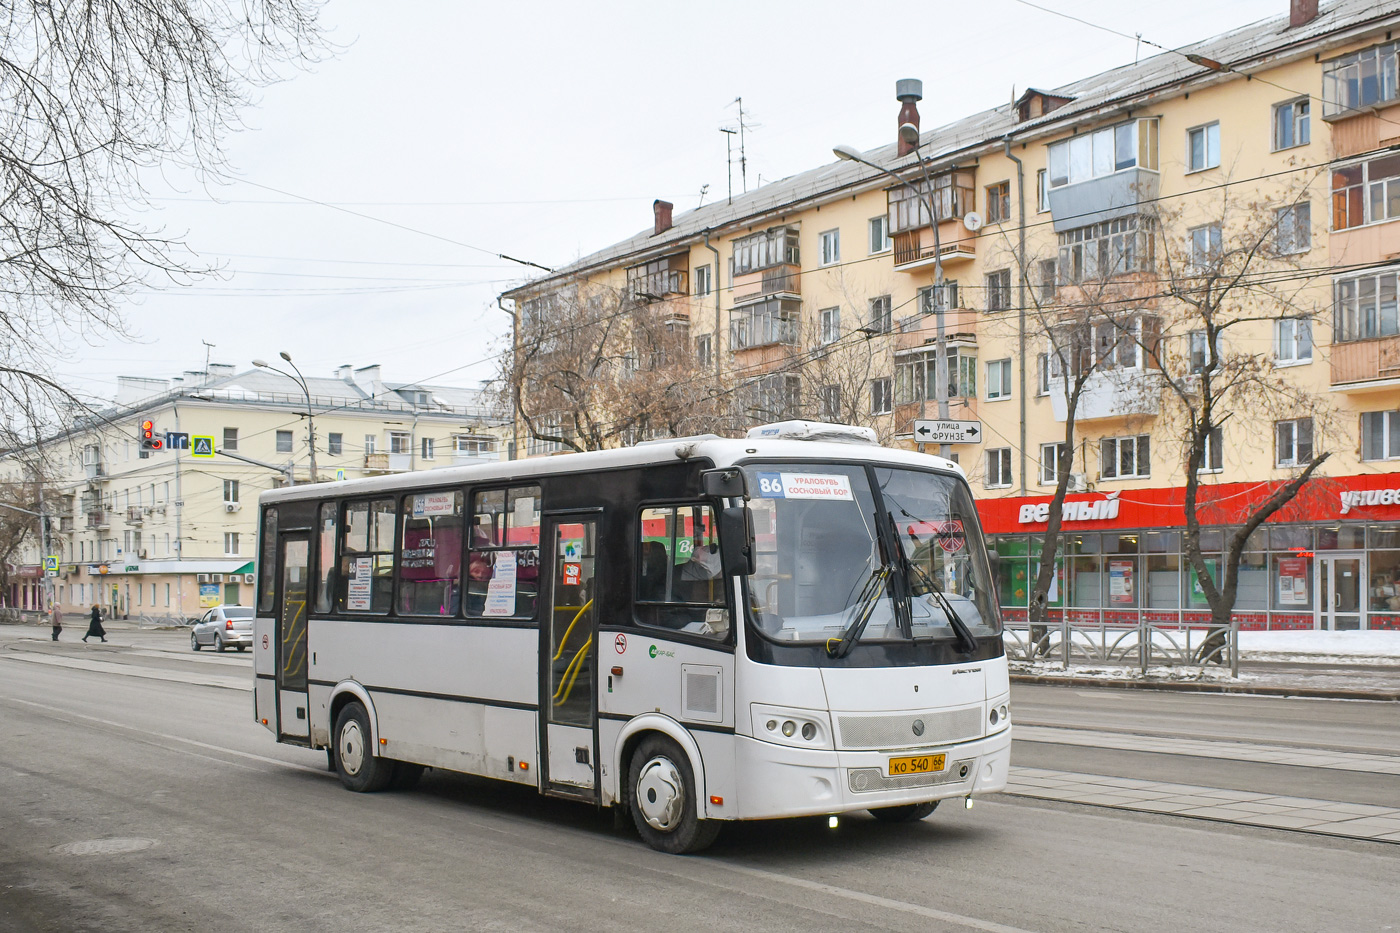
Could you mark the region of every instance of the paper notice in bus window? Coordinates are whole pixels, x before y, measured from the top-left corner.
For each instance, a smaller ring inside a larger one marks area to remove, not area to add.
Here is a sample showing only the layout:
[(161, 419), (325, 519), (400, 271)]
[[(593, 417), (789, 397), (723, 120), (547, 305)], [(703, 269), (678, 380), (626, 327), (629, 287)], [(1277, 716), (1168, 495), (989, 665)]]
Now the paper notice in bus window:
[(759, 495), (765, 498), (813, 499), (835, 501), (854, 501), (849, 478), (843, 475), (776, 472), (759, 472), (757, 476)]
[(351, 574), (347, 584), (347, 600), (346, 609), (351, 610), (368, 610), (372, 608), (372, 557), (358, 557), (353, 560), (351, 567)]
[(496, 551), (492, 577), (488, 585), (487, 594), (482, 612), (483, 616), (510, 616), (515, 614), (516, 603), (517, 575), (516, 556), (514, 550)]
[(413, 514), (414, 518), (441, 515), (450, 515), (456, 512), (456, 503), (455, 492), (439, 492), (415, 495), (413, 502)]

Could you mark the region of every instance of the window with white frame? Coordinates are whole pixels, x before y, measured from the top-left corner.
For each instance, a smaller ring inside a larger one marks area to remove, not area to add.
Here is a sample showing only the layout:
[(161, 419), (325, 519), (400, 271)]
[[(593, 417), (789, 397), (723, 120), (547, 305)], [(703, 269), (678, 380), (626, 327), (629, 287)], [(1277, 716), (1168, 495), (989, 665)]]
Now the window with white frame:
[(1153, 259), (1153, 241), (1147, 222), (1139, 223), (1139, 217), (1134, 215), (1067, 230), (1058, 235), (1058, 275), (1061, 284), (1076, 284), (1149, 269)]
[(390, 454), (409, 454), (411, 450), (412, 436), (410, 432), (389, 431)]
[(709, 333), (695, 337), (695, 353), (697, 364), (703, 367), (707, 367), (713, 364), (714, 359), (713, 352), (713, 337)]
[(1220, 223), (1212, 223), (1190, 229), (1189, 236), (1190, 253), (1189, 260), (1191, 268), (1196, 272), (1207, 270), (1220, 259), (1222, 248), (1222, 229)]
[(239, 486), (239, 481), (235, 479), (227, 479), (223, 481), (223, 501), (226, 503), (238, 503), (240, 491)]
[(750, 417), (763, 421), (774, 421), (800, 417), (801, 393), (801, 378), (796, 375), (774, 373), (752, 380), (745, 386)]
[(1157, 119), (1149, 118), (1111, 126), (1079, 134), (1050, 145), (1048, 152), (1049, 187), (1054, 188), (1077, 183), (1135, 168), (1157, 170)]
[(226, 556), (239, 556), (240, 552), (239, 532), (224, 532), (224, 552)]
[(879, 377), (871, 380), (869, 385), (870, 389), (870, 414), (884, 414), (892, 412), (892, 380), (888, 377)]
[(1039, 280), (1039, 298), (1041, 302), (1046, 302), (1054, 299), (1057, 295), (1058, 283), (1057, 263), (1055, 259), (1040, 260), (1037, 265)]
[(365, 455), (372, 455), (376, 452), (377, 442), (376, 436), (371, 434), (365, 434), (363, 446)]
[(988, 361), (986, 382), (987, 390), (987, 399), (994, 400), (1010, 398), (1012, 393), (1011, 382), (1011, 359)]
[(1378, 272), (1369, 271), (1360, 275), (1334, 278), (1334, 303), (1333, 342), (1346, 342), (1400, 334), (1400, 317), (1397, 313), (1397, 277), (1400, 273), (1400, 267), (1392, 267)]
[(453, 438), (453, 450), (455, 454), (462, 456), (482, 457), (490, 455), (495, 452), (496, 446), (495, 437), (461, 434), (455, 434)]
[(1210, 364), (1215, 363), (1218, 367), (1218, 362), (1222, 356), (1222, 343), (1223, 335), (1218, 333), (1216, 337), (1214, 354), (1208, 350), (1207, 331), (1191, 331), (1188, 335), (1189, 365), (1191, 374), (1200, 374), (1205, 372)]
[(1275, 363), (1283, 364), (1310, 362), (1312, 358), (1311, 322), (1304, 318), (1283, 318), (1275, 322)]
[(1273, 131), (1272, 146), (1275, 151), (1305, 145), (1310, 142), (1310, 128), (1309, 124), (1310, 104), (1309, 98), (1304, 97), (1276, 105), (1273, 111)]
[(829, 230), (819, 234), (819, 263), (824, 266), (840, 263), (840, 243), (839, 230)]
[[(1058, 481), (1060, 460), (1068, 449), (1067, 445), (1063, 442), (1045, 443), (1040, 445), (1039, 483), (1043, 485), (1055, 485)], [(1072, 471), (1072, 458), (1066, 460), (1065, 467), (1066, 471)]]
[(221, 449), (228, 451), (234, 451), (238, 450), (238, 439), (239, 429), (226, 427), (223, 430), (223, 445)]
[(1332, 169), (1333, 229), (1343, 229), (1400, 218), (1400, 155), (1389, 155)]
[(710, 295), (713, 289), (713, 283), (712, 266), (708, 265), (695, 267), (692, 271), (695, 296), (700, 297)]
[(1313, 418), (1307, 417), (1275, 422), (1276, 444), (1276, 466), (1282, 468), (1306, 465), (1313, 458)]
[(422, 437), (420, 440), (420, 458), (424, 460), (433, 460), (435, 447), (434, 438), (428, 437)]
[(343, 451), (343, 434), (338, 432), (330, 432), (327, 436), (327, 450), (330, 455), (341, 455)]
[(1219, 122), (1214, 122), (1209, 124), (1192, 128), (1187, 131), (1187, 173), (1218, 167), (1220, 163), (1220, 147)]
[(558, 452), (567, 449), (567, 445), (561, 441), (547, 438), (567, 437), (569, 433), (565, 431), (565, 415), (556, 412), (534, 418), (533, 429), (526, 442), (528, 455), (540, 455)]
[(868, 329), (876, 333), (889, 333), (892, 328), (892, 298), (888, 295), (883, 295), (870, 300), (869, 305)]
[(1045, 397), (1050, 391), (1050, 358), (1048, 353), (1037, 353), (1036, 364), (1036, 395)]
[(1295, 254), (1309, 251), (1311, 247), (1311, 232), (1310, 203), (1305, 201), (1275, 211), (1274, 250), (1277, 255)]
[(1161, 320), (1154, 315), (1138, 314), (1094, 322), (1078, 322), (1054, 326), (1050, 359), (1050, 377), (1057, 378), (1100, 370), (1145, 368), (1155, 365), (1160, 342)]
[(1037, 171), (1037, 209), (1038, 213), (1050, 212), (1049, 189), (1048, 174), (1046, 169), (1041, 169)]
[(1013, 482), (1011, 468), (1011, 448), (994, 448), (986, 451), (986, 464), (985, 487), (990, 488), (1003, 488), (1011, 486)]
[(834, 307), (819, 310), (819, 341), (822, 345), (833, 343), (841, 337), (840, 321), (840, 307)]
[[(895, 404), (907, 404), (937, 397), (936, 349), (927, 349), (900, 355), (896, 358), (894, 396)], [(976, 381), (977, 361), (974, 348), (966, 346), (950, 346), (946, 352), (949, 384), (947, 398), (977, 398)]]
[(1217, 473), (1223, 471), (1223, 429), (1217, 425), (1209, 431), (1206, 437), (1201, 463), (1197, 473)]
[(818, 389), (818, 396), (820, 403), (822, 421), (833, 422), (839, 420), (841, 416), (841, 386), (838, 384), (822, 385)]
[(988, 312), (1006, 311), (1012, 307), (1010, 269), (1005, 269), (992, 272), (985, 276), (986, 297), (984, 309)]
[(1397, 55), (1400, 50), (1400, 42), (1389, 42), (1342, 56), (1324, 64), (1323, 86), (1324, 117), (1337, 116), (1400, 98), (1400, 83), (1397, 79)]
[(892, 243), (889, 233), (888, 220), (887, 214), (869, 219), (869, 253), (873, 255), (885, 252), (891, 249)]
[(958, 307), (958, 284), (956, 280), (945, 280), (941, 285), (926, 286), (919, 289), (918, 296), (918, 303), (919, 311), (924, 314), (933, 314), (940, 310), (946, 312)]
[(1147, 434), (1133, 436), (1104, 438), (1100, 442), (1101, 463), (1100, 476), (1105, 479), (1128, 478), (1144, 478), (1150, 476), (1150, 439)]
[(794, 300), (773, 298), (731, 310), (730, 325), (730, 348), (735, 351), (776, 344), (797, 344), (800, 302)]
[(1362, 460), (1382, 460), (1400, 458), (1400, 411), (1365, 412), (1361, 416), (1362, 442)]
[(288, 430), (277, 430), (275, 433), (275, 450), (280, 453), (291, 452), (293, 447), (292, 431)]

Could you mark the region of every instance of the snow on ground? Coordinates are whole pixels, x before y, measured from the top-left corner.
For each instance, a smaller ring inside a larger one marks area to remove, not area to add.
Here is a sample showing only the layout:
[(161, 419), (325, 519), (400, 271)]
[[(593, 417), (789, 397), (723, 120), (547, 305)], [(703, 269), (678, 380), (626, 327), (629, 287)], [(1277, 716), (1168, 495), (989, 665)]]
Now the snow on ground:
[(1318, 661), (1322, 655), (1329, 659), (1346, 659), (1355, 663), (1367, 659), (1375, 659), (1380, 662), (1400, 663), (1400, 631), (1362, 631), (1342, 632), (1320, 631), (1242, 631), (1239, 636), (1241, 656), (1248, 659)]

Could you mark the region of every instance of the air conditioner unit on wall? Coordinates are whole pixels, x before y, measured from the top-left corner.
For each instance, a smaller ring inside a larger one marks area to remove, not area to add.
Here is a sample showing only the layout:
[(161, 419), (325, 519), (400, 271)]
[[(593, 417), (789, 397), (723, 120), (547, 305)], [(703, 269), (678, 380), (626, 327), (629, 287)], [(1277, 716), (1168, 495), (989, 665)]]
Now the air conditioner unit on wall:
[(246, 584), (251, 585), (255, 583), (255, 574), (251, 573), (245, 573), (243, 576), (243, 582)]
[(1067, 490), (1071, 492), (1082, 492), (1086, 491), (1088, 487), (1087, 478), (1085, 473), (1071, 473), (1067, 487)]
[(205, 573), (197, 574), (197, 583), (210, 583), (210, 575)]
[(226, 512), (231, 513), (237, 512), (241, 510), (241, 503), (233, 502), (225, 502), (224, 504)]

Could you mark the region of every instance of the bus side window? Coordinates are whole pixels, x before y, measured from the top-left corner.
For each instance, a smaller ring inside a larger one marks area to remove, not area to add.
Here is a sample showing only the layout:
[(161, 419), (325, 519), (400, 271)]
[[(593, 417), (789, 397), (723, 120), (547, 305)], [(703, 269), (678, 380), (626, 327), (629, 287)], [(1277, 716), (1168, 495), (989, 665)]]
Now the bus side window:
[(315, 603), (315, 612), (320, 613), (330, 613), (332, 606), (333, 598), (333, 573), (335, 565), (335, 556), (337, 532), (337, 503), (327, 502), (320, 506), (318, 528), (318, 578)]
[(467, 567), (467, 616), (474, 618), (535, 618), (539, 582), (540, 486), (529, 486), (479, 492), (474, 495)]
[(346, 504), (341, 538), (340, 565), (337, 577), (337, 609), (341, 611), (387, 613), (391, 605), (392, 573), (395, 544), (395, 504), (393, 499), (351, 501)]
[(723, 638), (729, 629), (725, 611), (724, 580), (720, 572), (720, 561), (714, 514), (709, 504), (644, 508), (640, 513), (636, 603), (636, 617), (639, 624)]
[(398, 567), (399, 615), (456, 617), (460, 603), (460, 579), (463, 520), (463, 494), (458, 491), (439, 491), (406, 495), (403, 500), (403, 526)]
[(269, 507), (263, 510), (263, 522), (258, 571), (258, 611), (264, 613), (271, 613), (274, 608), (274, 579), (276, 559), (278, 515), (276, 508)]

